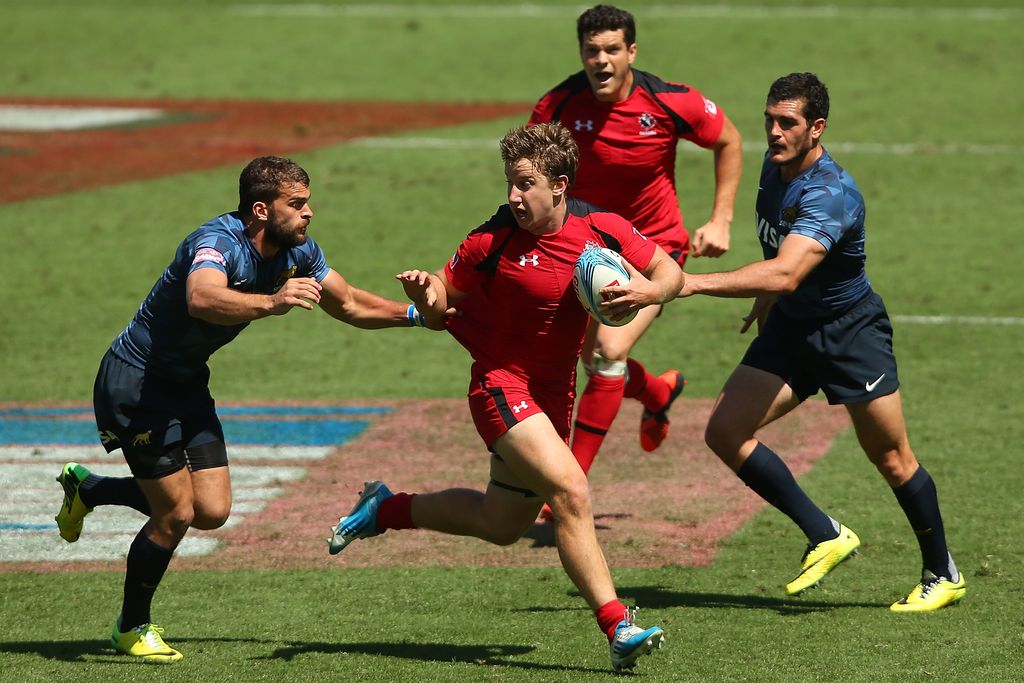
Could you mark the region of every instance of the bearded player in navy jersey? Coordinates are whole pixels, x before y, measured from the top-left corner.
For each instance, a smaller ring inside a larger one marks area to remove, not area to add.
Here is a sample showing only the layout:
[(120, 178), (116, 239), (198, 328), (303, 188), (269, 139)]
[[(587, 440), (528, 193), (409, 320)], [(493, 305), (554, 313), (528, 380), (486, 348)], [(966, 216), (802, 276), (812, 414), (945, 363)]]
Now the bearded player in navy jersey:
[(965, 581), (948, 551), (935, 484), (910, 447), (902, 410), (891, 324), (881, 297), (873, 291), (865, 272), (865, 202), (855, 182), (820, 143), (830, 109), (827, 87), (812, 73), (794, 73), (776, 80), (769, 90), (764, 117), (768, 148), (761, 174), (756, 206), (758, 234), (765, 259), (731, 272), (688, 275), (680, 296), (757, 297), (740, 331), (757, 322), (758, 334), (723, 389), (713, 409), (705, 434), (707, 445), (756, 493), (791, 518), (806, 535), (808, 544), (799, 574), (785, 588), (793, 596), (815, 585), (861, 544), (854, 531), (824, 513), (801, 489), (782, 459), (756, 437), (758, 430), (786, 414), (821, 389), (830, 403), (845, 405), (863, 450), (893, 491), (918, 539), (922, 558), (922, 578), (906, 597), (890, 605), (894, 612), (929, 612), (961, 600), (965, 594)]
[[(720, 107), (691, 86), (669, 82), (632, 67), (637, 52), (635, 21), (630, 12), (602, 4), (583, 12), (576, 21), (582, 69), (544, 95), (533, 110), (530, 123), (560, 121), (572, 134), (580, 148), (580, 169), (570, 194), (623, 217), (660, 246), (682, 266), (691, 250), (694, 256), (718, 257), (727, 251), (734, 202), (742, 168), (742, 138)], [(668, 410), (686, 382), (676, 369), (655, 377), (629, 352), (660, 313), (661, 306), (652, 306), (640, 311), (635, 320), (619, 328), (592, 323), (581, 358), (589, 379), (579, 402), (571, 447), (584, 472), (588, 472), (625, 396), (639, 400), (644, 406), (640, 428), (640, 445), (644, 451), (654, 451), (668, 435)], [(692, 244), (682, 219), (675, 184), (676, 147), (680, 138), (714, 152), (715, 198), (708, 222), (695, 231)]]
[[(293, 161), (277, 157), (260, 157), (250, 162), (240, 174), (238, 211), (217, 216), (186, 237), (125, 330), (115, 339), (102, 360), (94, 388), (94, 408), (101, 441), (108, 452), (120, 448), (134, 476), (126, 478), (99, 477), (77, 463), (66, 463), (58, 478), (66, 494), (56, 519), (60, 534), (68, 543), (79, 540), (85, 515), (99, 505), (125, 505), (150, 517), (129, 547), (122, 608), (110, 640), (116, 650), (147, 661), (175, 662), (182, 654), (166, 644), (150, 616), (151, 601), (175, 549), (190, 527), (207, 530), (222, 527), (231, 509), (231, 490), (224, 436), (208, 387), (210, 355), (236, 337), (252, 320), (318, 305), (332, 317), (357, 327), (369, 329), (426, 323), (413, 307), (353, 287), (326, 263), (322, 250), (307, 233), (312, 215), (308, 174)], [(437, 318), (430, 325), (440, 330), (444, 324)]]
[(354, 540), (375, 536), (389, 529), (428, 529), (453, 535), (472, 536), (497, 545), (512, 545), (532, 526), (544, 502), (553, 507), (556, 544), (563, 567), (591, 609), (610, 644), (613, 669), (631, 668), (639, 656), (660, 646), (664, 633), (660, 627), (639, 628), (618, 597), (594, 527), (587, 480), (568, 447), (578, 357), (589, 317), (576, 298), (572, 283), (574, 263), (585, 248), (606, 246), (620, 253), (632, 279), (625, 285), (603, 289), (610, 300), (602, 306), (611, 319), (673, 299), (683, 275), (674, 260), (622, 218), (566, 196), (579, 164), (577, 146), (568, 132), (558, 123), (513, 129), (500, 141), (509, 201), (462, 242), (450, 261), (435, 273), (414, 269), (397, 275), (416, 306), (435, 319), (451, 305), (461, 308), (464, 315), (450, 319), (448, 329), (473, 357), (468, 397), (471, 416), (490, 454), (490, 480), (485, 491), (458, 488), (423, 494), (394, 493), (379, 481), (367, 483), (354, 509), (339, 521), (330, 540), (330, 553), (338, 553)]

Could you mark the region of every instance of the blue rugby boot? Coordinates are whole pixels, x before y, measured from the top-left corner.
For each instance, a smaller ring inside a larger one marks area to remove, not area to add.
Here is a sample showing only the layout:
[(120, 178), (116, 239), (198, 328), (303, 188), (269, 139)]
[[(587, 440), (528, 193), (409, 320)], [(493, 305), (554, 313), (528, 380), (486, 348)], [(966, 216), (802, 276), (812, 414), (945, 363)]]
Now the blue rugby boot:
[(663, 645), (665, 636), (664, 631), (661, 627), (655, 626), (644, 630), (634, 624), (635, 617), (638, 607), (631, 610), (627, 608), (625, 618), (615, 627), (615, 633), (610, 645), (611, 649), (611, 663), (615, 673), (621, 673), (623, 669), (631, 669), (636, 666), (636, 661), (641, 655), (650, 654), (655, 649), (660, 649)]
[(334, 555), (339, 553), (353, 540), (372, 537), (380, 534), (376, 526), (377, 512), (382, 501), (393, 495), (386, 485), (379, 481), (365, 482), (358, 501), (347, 516), (341, 517), (337, 525), (332, 530), (332, 537), (327, 539), (330, 554)]

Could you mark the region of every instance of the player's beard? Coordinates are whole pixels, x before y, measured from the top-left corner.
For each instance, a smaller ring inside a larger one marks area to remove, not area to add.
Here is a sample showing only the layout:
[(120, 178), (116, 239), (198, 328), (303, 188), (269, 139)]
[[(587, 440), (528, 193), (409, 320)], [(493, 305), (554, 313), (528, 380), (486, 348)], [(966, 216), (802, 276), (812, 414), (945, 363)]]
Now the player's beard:
[(290, 228), (286, 225), (279, 222), (276, 215), (272, 213), (268, 216), (268, 223), (265, 229), (266, 234), (264, 239), (281, 249), (288, 249), (303, 245), (307, 240), (307, 236), (305, 232), (301, 232), (297, 229)]

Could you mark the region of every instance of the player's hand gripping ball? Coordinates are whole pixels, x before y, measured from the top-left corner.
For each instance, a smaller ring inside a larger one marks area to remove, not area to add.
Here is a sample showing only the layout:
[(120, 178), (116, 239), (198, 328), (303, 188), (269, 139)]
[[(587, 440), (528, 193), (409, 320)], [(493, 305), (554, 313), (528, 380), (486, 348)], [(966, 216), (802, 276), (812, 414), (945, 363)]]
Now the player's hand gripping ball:
[(621, 256), (611, 249), (594, 247), (584, 250), (577, 260), (573, 272), (573, 286), (576, 294), (584, 309), (596, 320), (602, 324), (616, 327), (625, 325), (634, 319), (638, 311), (634, 310), (619, 320), (609, 319), (597, 304), (607, 299), (599, 292), (604, 287), (624, 285), (630, 281), (630, 277), (621, 262)]

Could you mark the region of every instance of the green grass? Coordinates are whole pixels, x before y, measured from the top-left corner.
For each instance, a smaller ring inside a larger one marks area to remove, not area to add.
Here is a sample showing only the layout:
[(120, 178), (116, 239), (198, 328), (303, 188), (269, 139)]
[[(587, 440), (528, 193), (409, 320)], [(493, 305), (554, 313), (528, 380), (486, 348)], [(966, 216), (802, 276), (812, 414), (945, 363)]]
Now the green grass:
[[(884, 606), (910, 589), (917, 570), (917, 548), (895, 501), (847, 432), (802, 482), (810, 494), (865, 539), (863, 553), (805, 599), (780, 597), (801, 550), (800, 534), (780, 514), (765, 510), (728, 541), (710, 568), (615, 569), (623, 597), (640, 602), (644, 623), (661, 622), (671, 633), (666, 651), (641, 663), (649, 681), (1012, 681), (1021, 679), (1021, 519), (1017, 493), (1024, 484), (1016, 459), (1024, 433), (1024, 326), (895, 324), (910, 439), (938, 483), (950, 543), (970, 586), (964, 605), (935, 615), (895, 618)], [(724, 107), (746, 138), (748, 150), (759, 150), (762, 98), (772, 78), (794, 69), (816, 70), (832, 88), (833, 112), (825, 143), (989, 145), (987, 153), (876, 153), (865, 147), (835, 154), (859, 182), (868, 202), (868, 273), (894, 315), (1022, 316), (1020, 209), (1024, 202), (1021, 166), (1024, 21), (1014, 0), (985, 2), (1012, 12), (1001, 20), (953, 19), (933, 10), (967, 3), (906, 1), (922, 13), (911, 17), (858, 16), (851, 7), (885, 7), (873, 1), (839, 4), (840, 18), (656, 17), (637, 2), (641, 68), (698, 86)], [(226, 11), (232, 2), (2, 2), (5, 46), (0, 95), (306, 100), (501, 100), (529, 104), (575, 67), (574, 5), (549, 19), (437, 17), (426, 11), (405, 16), (248, 17)], [(155, 680), (603, 680), (609, 678), (604, 642), (561, 570), (336, 570), (169, 572), (158, 597), (156, 616), (188, 656), (180, 666), (144, 672)], [(0, 401), (89, 401), (95, 364), (190, 229), (232, 205), (238, 168), (232, 167), (0, 206), (0, 228), (7, 246), (0, 254)], [(503, 200), (496, 149), (400, 150), (341, 145), (297, 156), (313, 176), (314, 233), (334, 267), (358, 286), (399, 297), (392, 274), (409, 266), (438, 267), (462, 237)], [(321, 314), (296, 312), (256, 324), (213, 359), (213, 391), (220, 401), (458, 397), (465, 391), (467, 355), (447, 337), (419, 330), (355, 331)], [(141, 670), (109, 655), (103, 644), (119, 604), (121, 573), (0, 574), (0, 647), (5, 681), (135, 680)], [(713, 397), (749, 341), (736, 333), (748, 302), (705, 299), (673, 303), (637, 349), (653, 369), (681, 366), (690, 378), (687, 396)], [(747, 153), (730, 254), (718, 261), (693, 260), (692, 270), (732, 268), (758, 257), (751, 219), (759, 155)], [(690, 226), (698, 226), (710, 209), (710, 157), (680, 154), (680, 189)], [(476, 140), (495, 139), (517, 119), (423, 133)]]

